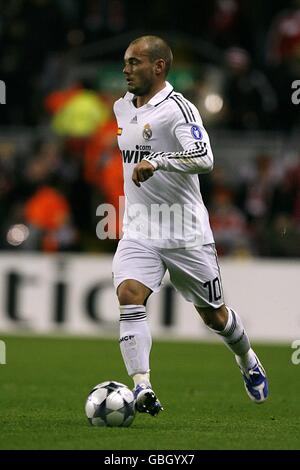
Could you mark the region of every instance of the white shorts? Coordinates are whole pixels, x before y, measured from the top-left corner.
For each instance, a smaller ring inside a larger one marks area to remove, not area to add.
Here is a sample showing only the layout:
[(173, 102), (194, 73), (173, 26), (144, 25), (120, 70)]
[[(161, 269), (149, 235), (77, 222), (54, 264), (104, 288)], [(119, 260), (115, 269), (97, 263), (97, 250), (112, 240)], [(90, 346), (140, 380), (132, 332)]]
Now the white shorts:
[(217, 255), (214, 244), (209, 244), (194, 248), (179, 248), (173, 249), (159, 248), (151, 246), (136, 240), (132, 240), (124, 239), (119, 242), (118, 247), (113, 260), (113, 273), (114, 285), (116, 289), (124, 281), (130, 279), (136, 280), (143, 284), (154, 292), (158, 292), (161, 287), (162, 280), (167, 269), (168, 270), (171, 282), (175, 289), (181, 293), (185, 299), (200, 307), (207, 307), (211, 306), (217, 308), (224, 304), (223, 293)]

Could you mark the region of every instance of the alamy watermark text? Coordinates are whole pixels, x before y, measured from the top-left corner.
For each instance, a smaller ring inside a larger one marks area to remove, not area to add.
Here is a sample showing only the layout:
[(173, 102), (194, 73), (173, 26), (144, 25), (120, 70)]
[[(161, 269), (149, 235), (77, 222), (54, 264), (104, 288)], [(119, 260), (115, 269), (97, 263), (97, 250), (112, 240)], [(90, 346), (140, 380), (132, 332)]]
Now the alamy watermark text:
[(0, 80), (0, 104), (6, 104), (6, 86), (4, 81)]
[(299, 105), (300, 103), (300, 80), (294, 80), (292, 83), (291, 88), (296, 91), (294, 91), (291, 96), (292, 103), (295, 105)]
[(300, 339), (299, 339), (292, 341), (291, 348), (294, 349), (296, 350), (292, 353), (291, 359), (291, 362), (295, 365), (299, 365), (300, 363)]
[(4, 341), (0, 340), (0, 365), (6, 364), (6, 345)]

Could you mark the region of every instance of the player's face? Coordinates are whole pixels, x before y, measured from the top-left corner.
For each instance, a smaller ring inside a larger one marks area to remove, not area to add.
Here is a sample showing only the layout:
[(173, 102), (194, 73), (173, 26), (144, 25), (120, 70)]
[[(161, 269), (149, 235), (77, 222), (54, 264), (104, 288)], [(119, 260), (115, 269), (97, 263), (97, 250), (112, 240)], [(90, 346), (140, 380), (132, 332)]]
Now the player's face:
[(155, 80), (155, 75), (154, 71), (155, 63), (151, 62), (145, 46), (139, 43), (129, 46), (125, 53), (124, 60), (125, 65), (123, 71), (126, 77), (128, 91), (138, 96), (142, 96), (146, 95), (150, 92)]

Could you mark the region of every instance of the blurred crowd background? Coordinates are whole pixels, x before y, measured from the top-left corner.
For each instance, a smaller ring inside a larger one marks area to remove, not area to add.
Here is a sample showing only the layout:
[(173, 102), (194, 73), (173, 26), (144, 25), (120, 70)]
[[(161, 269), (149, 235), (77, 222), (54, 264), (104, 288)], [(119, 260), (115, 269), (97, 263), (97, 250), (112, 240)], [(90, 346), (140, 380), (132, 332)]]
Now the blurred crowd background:
[(216, 160), (214, 172), (199, 178), (220, 255), (241, 256), (300, 257), (300, 106), (292, 103), (292, 83), (300, 78), (300, 0), (202, 0), (176, 3), (168, 0), (4, 0), (0, 1), (0, 79), (6, 83), (6, 104), (0, 106), (0, 250), (15, 250), (93, 252), (114, 251), (117, 241), (96, 239), (96, 207), (103, 202), (112, 203), (117, 209), (122, 191), (122, 166), (116, 140), (116, 127), (111, 104), (125, 92), (122, 68), (124, 51), (131, 40), (143, 34), (158, 34), (165, 38), (173, 49), (175, 60), (169, 81), (197, 105), (210, 136)]

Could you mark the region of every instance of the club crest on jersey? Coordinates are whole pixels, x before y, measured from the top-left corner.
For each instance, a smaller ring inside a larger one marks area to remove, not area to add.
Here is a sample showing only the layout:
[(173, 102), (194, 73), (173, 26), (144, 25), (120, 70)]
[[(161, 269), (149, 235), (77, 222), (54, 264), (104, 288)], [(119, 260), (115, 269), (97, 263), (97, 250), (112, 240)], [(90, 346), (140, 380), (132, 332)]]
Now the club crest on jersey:
[(191, 132), (193, 137), (197, 140), (201, 140), (203, 137), (200, 127), (196, 125), (193, 125), (191, 128)]
[(147, 123), (147, 124), (144, 125), (143, 133), (143, 137), (146, 141), (147, 140), (151, 139), (152, 135), (152, 131), (150, 126), (151, 125)]

